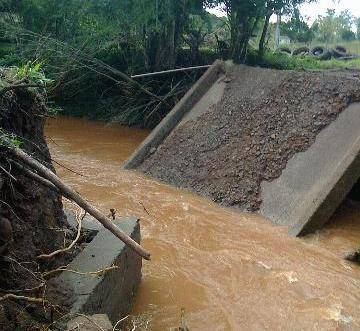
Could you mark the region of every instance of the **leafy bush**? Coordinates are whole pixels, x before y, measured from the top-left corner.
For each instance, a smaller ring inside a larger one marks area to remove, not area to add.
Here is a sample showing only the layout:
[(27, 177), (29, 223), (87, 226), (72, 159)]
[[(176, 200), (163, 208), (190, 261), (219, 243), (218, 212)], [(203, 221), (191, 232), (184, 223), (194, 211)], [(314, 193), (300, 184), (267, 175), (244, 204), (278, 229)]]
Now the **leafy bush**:
[(15, 134), (6, 132), (3, 128), (0, 128), (0, 146), (9, 146), (9, 144), (15, 147), (20, 147), (22, 143), (22, 142)]
[(9, 54), (13, 52), (14, 46), (13, 44), (9, 43), (0, 42), (0, 58), (2, 58)]
[(191, 56), (191, 52), (189, 48), (181, 48), (178, 52), (178, 54), (176, 66), (180, 67), (183, 66), (189, 66), (204, 65), (213, 63), (217, 58), (218, 60), (218, 54), (215, 49), (207, 48), (201, 48), (199, 51), (199, 62), (195, 64), (192, 60)]
[(22, 59), (16, 54), (8, 54), (1, 58), (0, 59), (0, 67), (9, 67), (16, 66), (18, 67), (22, 65), (23, 63)]
[(114, 43), (110, 43), (105, 47), (103, 47), (96, 52), (95, 57), (100, 60), (113, 67), (121, 71), (126, 72), (137, 72), (142, 69), (147, 61), (146, 56), (142, 50), (135, 47), (131, 47), (125, 43), (121, 44)]
[(14, 71), (15, 75), (18, 80), (23, 81), (25, 80), (31, 83), (37, 84), (44, 85), (51, 83), (53, 81), (50, 79), (46, 78), (44, 73), (41, 68), (41, 64), (40, 63), (36, 63), (32, 64), (30, 62), (20, 67), (14, 69)]
[(356, 34), (351, 30), (344, 30), (341, 34), (341, 39), (347, 41), (351, 41), (356, 40)]
[(291, 70), (296, 68), (296, 61), (290, 56), (286, 54), (278, 52), (269, 52), (271, 51), (266, 52), (262, 58), (261, 58), (256, 50), (251, 50), (248, 54), (246, 63), (253, 66), (258, 65), (264, 67), (285, 70)]

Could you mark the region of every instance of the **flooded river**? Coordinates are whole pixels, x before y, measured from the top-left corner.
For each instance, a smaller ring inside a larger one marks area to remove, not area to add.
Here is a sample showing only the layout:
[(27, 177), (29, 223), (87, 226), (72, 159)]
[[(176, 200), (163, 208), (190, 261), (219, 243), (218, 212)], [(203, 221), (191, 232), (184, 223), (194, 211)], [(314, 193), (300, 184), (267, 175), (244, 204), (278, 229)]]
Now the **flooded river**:
[(152, 261), (143, 263), (143, 278), (132, 314), (138, 316), (143, 322), (143, 330), (166, 330), (179, 325), (181, 307), (185, 309), (185, 316), (189, 330), (360, 330), (360, 268), (344, 260), (342, 256), (360, 246), (360, 209), (343, 205), (327, 227), (320, 232), (304, 239), (296, 239), (288, 236), (286, 229), (275, 227), (258, 215), (240, 213), (227, 209), (185, 191), (161, 184), (139, 173), (121, 170), (121, 164), (150, 132), (113, 125), (109, 126), (77, 119), (60, 118), (49, 120), (45, 129), (53, 159), (87, 176), (82, 177), (57, 166), (58, 173), (64, 180), (105, 212), (116, 207), (119, 215), (140, 217), (141, 221), (142, 243), (152, 254)]

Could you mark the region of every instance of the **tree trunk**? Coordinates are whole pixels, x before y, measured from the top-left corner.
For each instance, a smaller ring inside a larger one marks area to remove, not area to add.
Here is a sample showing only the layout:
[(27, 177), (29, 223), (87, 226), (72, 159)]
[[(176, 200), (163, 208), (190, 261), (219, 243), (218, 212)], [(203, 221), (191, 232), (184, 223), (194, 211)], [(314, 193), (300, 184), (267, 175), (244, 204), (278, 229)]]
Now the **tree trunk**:
[(246, 22), (241, 23), (242, 29), (239, 30), (238, 35), (237, 37), (239, 41), (236, 44), (232, 55), (232, 59), (233, 59), (235, 63), (244, 63), (246, 60), (248, 48), (248, 45), (253, 32), (259, 20), (259, 17), (253, 18), (255, 17), (249, 17)]
[(275, 35), (275, 45), (276, 49), (278, 49), (280, 45), (281, 32), (280, 30), (281, 18), (281, 14), (277, 14), (277, 19)]
[(165, 26), (164, 30), (158, 35), (157, 48), (156, 52), (154, 70), (157, 71), (171, 69), (174, 67), (176, 59), (175, 58), (176, 51), (175, 50), (175, 22), (171, 22)]
[(266, 15), (264, 24), (261, 37), (259, 43), (259, 54), (260, 58), (263, 58), (265, 51), (265, 42), (268, 30), (270, 18), (272, 14), (270, 11), (267, 15)]

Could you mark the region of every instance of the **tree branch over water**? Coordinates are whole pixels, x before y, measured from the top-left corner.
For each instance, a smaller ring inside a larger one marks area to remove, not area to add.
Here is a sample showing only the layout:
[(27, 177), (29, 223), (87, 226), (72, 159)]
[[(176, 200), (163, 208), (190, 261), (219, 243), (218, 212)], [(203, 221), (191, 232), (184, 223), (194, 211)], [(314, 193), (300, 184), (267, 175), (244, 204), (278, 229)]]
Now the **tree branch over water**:
[[(60, 179), (57, 175), (19, 148), (10, 144), (7, 144), (12, 156), (24, 163), (38, 173), (38, 175), (53, 184), (63, 195), (76, 203), (87, 212), (96, 219), (107, 229), (146, 260), (150, 260), (150, 253), (146, 251), (143, 247), (121, 230), (97, 209), (88, 202), (78, 193)], [(34, 176), (35, 180), (38, 177)]]

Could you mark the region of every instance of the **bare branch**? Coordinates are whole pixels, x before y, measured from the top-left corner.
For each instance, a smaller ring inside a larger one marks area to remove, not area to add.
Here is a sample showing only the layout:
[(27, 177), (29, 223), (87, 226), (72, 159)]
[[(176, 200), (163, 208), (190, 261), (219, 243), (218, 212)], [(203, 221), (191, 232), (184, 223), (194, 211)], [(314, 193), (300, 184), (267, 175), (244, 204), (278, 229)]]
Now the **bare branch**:
[(12, 179), (16, 182), (17, 182), (17, 179), (9, 172), (4, 168), (1, 166), (0, 165), (0, 169)]
[(70, 269), (67, 269), (67, 267), (60, 267), (56, 269), (43, 273), (43, 277), (45, 278), (50, 276), (51, 275), (62, 272), (68, 272), (80, 275), (87, 276), (94, 276), (92, 277), (100, 276), (110, 271), (117, 269), (119, 269), (119, 267), (115, 265), (111, 265), (113, 266), (108, 267), (95, 271), (86, 272), (82, 272)]
[(117, 329), (116, 329), (119, 324), (125, 320), (129, 318), (129, 315), (126, 316), (116, 322), (114, 326), (112, 331), (117, 331)]
[(7, 300), (26, 301), (32, 303), (46, 304), (50, 304), (51, 303), (47, 300), (42, 298), (30, 297), (18, 295), (12, 294), (7, 294), (1, 297), (0, 298), (0, 302), (3, 301)]
[(82, 226), (82, 222), (84, 218), (86, 215), (86, 211), (85, 211), (83, 216), (79, 218), (78, 223), (78, 229), (76, 237), (71, 244), (67, 247), (66, 248), (57, 250), (49, 254), (42, 254), (37, 257), (37, 259), (50, 259), (59, 254), (62, 254), (72, 249), (79, 239), (80, 237)]

